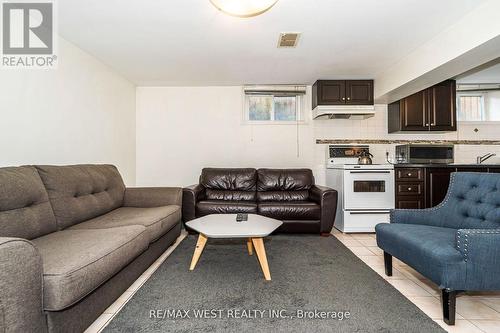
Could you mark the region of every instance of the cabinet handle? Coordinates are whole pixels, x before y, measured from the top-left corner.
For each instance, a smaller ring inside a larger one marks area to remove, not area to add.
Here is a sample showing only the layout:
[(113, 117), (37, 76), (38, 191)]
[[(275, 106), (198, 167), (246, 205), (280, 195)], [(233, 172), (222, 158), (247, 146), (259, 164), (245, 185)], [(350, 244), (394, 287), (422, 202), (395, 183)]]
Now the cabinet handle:
[(429, 126), (429, 123), (426, 123), (425, 126)]
[(345, 97), (342, 97), (343, 102), (345, 99)]
[(350, 97), (347, 97), (347, 100), (350, 100)]
[(412, 177), (412, 173), (411, 173), (406, 174), (410, 177), (411, 175)]
[(408, 187), (408, 191), (411, 191), (413, 189), (410, 187)]
[(431, 126), (435, 126), (435, 123), (431, 123)]

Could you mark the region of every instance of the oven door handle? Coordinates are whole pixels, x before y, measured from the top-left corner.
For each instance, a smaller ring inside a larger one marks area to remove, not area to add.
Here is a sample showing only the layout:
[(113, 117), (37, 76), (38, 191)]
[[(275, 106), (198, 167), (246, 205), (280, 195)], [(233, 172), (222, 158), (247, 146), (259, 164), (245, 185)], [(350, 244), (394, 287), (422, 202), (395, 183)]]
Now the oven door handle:
[(381, 214), (388, 214), (391, 212), (389, 211), (367, 211), (359, 212), (353, 211), (348, 213), (351, 215), (364, 215)]
[(351, 174), (389, 174), (392, 172), (390, 171), (350, 171)]

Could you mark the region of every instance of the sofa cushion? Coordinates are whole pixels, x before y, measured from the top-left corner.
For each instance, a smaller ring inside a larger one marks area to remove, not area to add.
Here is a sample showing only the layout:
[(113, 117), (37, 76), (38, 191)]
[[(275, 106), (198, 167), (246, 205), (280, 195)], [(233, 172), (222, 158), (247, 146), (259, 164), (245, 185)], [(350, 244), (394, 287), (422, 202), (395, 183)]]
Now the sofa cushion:
[(309, 199), (309, 190), (314, 184), (314, 178), (310, 169), (258, 169), (257, 172), (258, 177), (257, 188), (257, 195), (258, 201), (305, 201)]
[(54, 215), (49, 200), (48, 195), (37, 171), (34, 167), (7, 167), (5, 168), (0, 168), (0, 237), (15, 237), (27, 239), (32, 239), (56, 231), (57, 227)]
[(234, 168), (230, 169), (222, 168), (204, 168), (200, 177), (200, 182), (206, 189), (205, 194), (207, 200), (247, 201), (256, 201), (256, 183), (257, 181), (256, 170), (251, 168)]
[(122, 207), (114, 210), (106, 214), (82, 223), (72, 226), (67, 230), (94, 229), (98, 229), (132, 225), (141, 225), (146, 227), (150, 244), (158, 239), (166, 233), (181, 220), (181, 208), (176, 205), (163, 206), (150, 208)]
[(262, 202), (258, 203), (258, 213), (264, 216), (281, 220), (320, 220), (321, 216), (321, 206), (315, 203), (308, 201), (287, 201), (285, 202)]
[(242, 202), (244, 201), (237, 202), (233, 201), (213, 200), (199, 201), (196, 206), (196, 216), (200, 217), (211, 214), (223, 214), (246, 213), (257, 213), (257, 204), (253, 202)]
[(376, 225), (376, 231), (377, 243), (380, 248), (411, 266), (422, 274), (442, 287), (451, 288), (459, 288), (459, 285), (453, 286), (449, 284), (453, 281), (461, 281), (465, 284), (465, 261), (461, 254), (456, 247), (456, 236), (457, 230), (449, 228), (437, 227), (413, 224), (391, 224), (384, 223)]
[(43, 261), (44, 301), (44, 309), (48, 311), (57, 311), (65, 309), (83, 298), (105, 282), (134, 259), (148, 247), (149, 239), (144, 226), (126, 226), (117, 228), (84, 230), (66, 230), (53, 233), (36, 239), (32, 241), (39, 251)]
[(47, 190), (54, 212), (57, 224), (60, 230), (64, 229), (73, 225), (104, 214), (122, 206), (124, 196), (125, 186), (121, 177), (115, 166), (109, 165), (73, 165), (71, 166), (36, 166), (39, 172), (41, 178)]

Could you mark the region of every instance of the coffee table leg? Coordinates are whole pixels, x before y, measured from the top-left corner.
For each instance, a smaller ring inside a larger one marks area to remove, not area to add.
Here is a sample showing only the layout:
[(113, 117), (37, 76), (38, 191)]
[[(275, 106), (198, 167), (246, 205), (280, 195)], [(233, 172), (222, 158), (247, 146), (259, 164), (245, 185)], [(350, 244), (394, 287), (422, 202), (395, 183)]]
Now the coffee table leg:
[(250, 237), (247, 241), (247, 246), (249, 255), (252, 255), (253, 253), (253, 249), (252, 240)]
[(271, 280), (271, 277), (268, 264), (265, 250), (264, 243), (262, 238), (252, 238), (252, 242), (254, 246), (256, 253), (260, 263), (261, 268), (264, 274), (265, 279), (267, 280)]
[(194, 269), (202, 253), (204, 248), (207, 241), (207, 237), (204, 235), (200, 233), (197, 242), (190, 266), (190, 270)]

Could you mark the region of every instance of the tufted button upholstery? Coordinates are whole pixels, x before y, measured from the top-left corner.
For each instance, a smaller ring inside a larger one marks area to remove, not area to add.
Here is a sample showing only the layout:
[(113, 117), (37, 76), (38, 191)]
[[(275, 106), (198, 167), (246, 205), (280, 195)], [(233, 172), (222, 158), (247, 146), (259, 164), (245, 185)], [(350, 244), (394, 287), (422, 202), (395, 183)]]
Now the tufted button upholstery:
[(464, 173), (453, 173), (447, 196), (436, 212), (435, 218), (439, 221), (442, 226), (453, 228), (485, 228), (500, 227), (500, 197), (498, 189), (500, 186), (500, 178), (498, 174), (475, 173)]
[(69, 166), (36, 166), (36, 167), (50, 198), (56, 219), (57, 225), (60, 230), (67, 228), (73, 225), (107, 213), (121, 206), (124, 198), (125, 186), (121, 177), (115, 166), (109, 165), (73, 165)]
[(35, 167), (10, 167), (0, 168), (0, 237), (15, 237), (29, 239), (36, 238), (57, 230), (55, 218), (50, 205), (48, 195), (38, 174)]

